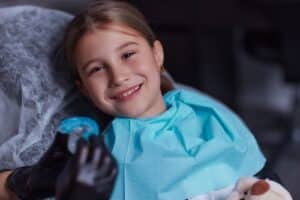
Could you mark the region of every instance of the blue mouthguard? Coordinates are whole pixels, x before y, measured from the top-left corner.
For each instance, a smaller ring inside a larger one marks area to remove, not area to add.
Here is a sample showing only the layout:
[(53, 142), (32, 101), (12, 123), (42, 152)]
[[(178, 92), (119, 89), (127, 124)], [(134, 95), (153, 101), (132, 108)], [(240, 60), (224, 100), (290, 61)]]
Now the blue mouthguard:
[(93, 135), (99, 135), (99, 127), (96, 121), (88, 117), (70, 117), (72, 118), (67, 118), (62, 121), (61, 122), (58, 128), (58, 132), (60, 132), (61, 134), (65, 134), (72, 135), (70, 134), (81, 132), (81, 137), (87, 140), (88, 140), (89, 137)]

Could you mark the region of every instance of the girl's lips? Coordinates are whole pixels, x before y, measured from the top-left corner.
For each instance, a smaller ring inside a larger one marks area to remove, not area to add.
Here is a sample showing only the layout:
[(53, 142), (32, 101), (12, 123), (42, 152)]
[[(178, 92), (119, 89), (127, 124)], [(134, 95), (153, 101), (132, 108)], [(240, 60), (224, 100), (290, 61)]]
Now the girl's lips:
[(113, 97), (113, 99), (117, 100), (118, 101), (124, 101), (130, 99), (136, 95), (142, 86), (144, 84), (140, 84), (135, 86), (134, 86), (127, 89), (123, 91), (118, 93), (118, 94)]

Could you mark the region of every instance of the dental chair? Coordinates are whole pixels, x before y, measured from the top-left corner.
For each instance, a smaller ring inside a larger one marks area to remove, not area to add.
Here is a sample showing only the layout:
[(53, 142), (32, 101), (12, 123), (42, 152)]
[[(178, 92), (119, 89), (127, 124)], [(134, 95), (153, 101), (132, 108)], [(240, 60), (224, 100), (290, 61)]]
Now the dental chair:
[(71, 15), (60, 11), (31, 6), (16, 6), (12, 7), (4, 7), (0, 8), (0, 104), (0, 125), (1, 129), (0, 140), (0, 169), (10, 168), (14, 168), (35, 163), (41, 155), (49, 146), (52, 141), (58, 123), (61, 119), (70, 115), (77, 115), (94, 114), (94, 118), (98, 116), (95, 110), (89, 106), (77, 91), (70, 77), (60, 61), (60, 50), (59, 45), (62, 38), (65, 25), (72, 19)]

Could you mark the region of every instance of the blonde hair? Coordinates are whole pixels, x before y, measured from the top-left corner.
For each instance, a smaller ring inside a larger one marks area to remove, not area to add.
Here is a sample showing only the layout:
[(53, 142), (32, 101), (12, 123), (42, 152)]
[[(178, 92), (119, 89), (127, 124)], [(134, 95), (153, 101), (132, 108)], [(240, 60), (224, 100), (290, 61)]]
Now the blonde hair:
[(65, 33), (64, 42), (64, 52), (68, 65), (70, 65), (73, 73), (78, 78), (78, 73), (76, 68), (74, 55), (74, 51), (78, 42), (82, 36), (86, 33), (95, 29), (100, 28), (108, 24), (112, 23), (116, 23), (125, 25), (140, 33), (140, 35), (146, 39), (150, 46), (153, 46), (153, 44), (156, 39), (155, 35), (146, 21), (142, 13), (138, 11), (135, 7), (125, 2), (110, 0), (97, 0), (97, 1), (90, 3), (85, 11), (75, 17), (70, 23)]

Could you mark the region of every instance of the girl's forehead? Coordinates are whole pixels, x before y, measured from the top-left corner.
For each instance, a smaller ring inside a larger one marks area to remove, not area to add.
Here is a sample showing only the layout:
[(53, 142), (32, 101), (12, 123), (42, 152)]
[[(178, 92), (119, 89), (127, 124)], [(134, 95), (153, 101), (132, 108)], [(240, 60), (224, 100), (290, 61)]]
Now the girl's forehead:
[(104, 42), (105, 44), (109, 43), (113, 43), (110, 45), (118, 45), (119, 42), (125, 42), (122, 40), (130, 40), (139, 41), (144, 39), (144, 37), (135, 30), (134, 29), (122, 24), (110, 23), (112, 24), (107, 24), (99, 26), (95, 26), (80, 37), (76, 44), (75, 49), (75, 55), (82, 47), (89, 46), (95, 46), (99, 45), (100, 42)]
[(130, 42), (135, 42), (141, 44), (145, 44), (146, 40), (142, 35), (133, 29), (127, 26), (115, 24), (111, 24), (111, 25), (102, 26), (97, 28), (93, 28), (93, 29), (87, 32), (81, 37), (77, 43), (77, 50), (85, 46), (91, 46), (96, 47), (100, 45), (102, 46), (109, 45), (109, 47), (114, 50), (115, 46), (121, 45), (120, 43)]
[(141, 37), (143, 35), (136, 30), (125, 24), (119, 23), (109, 23), (104, 25), (98, 26), (96, 26), (96, 31), (97, 29), (101, 31), (101, 30), (108, 31), (116, 32), (131, 36), (137, 37)]

